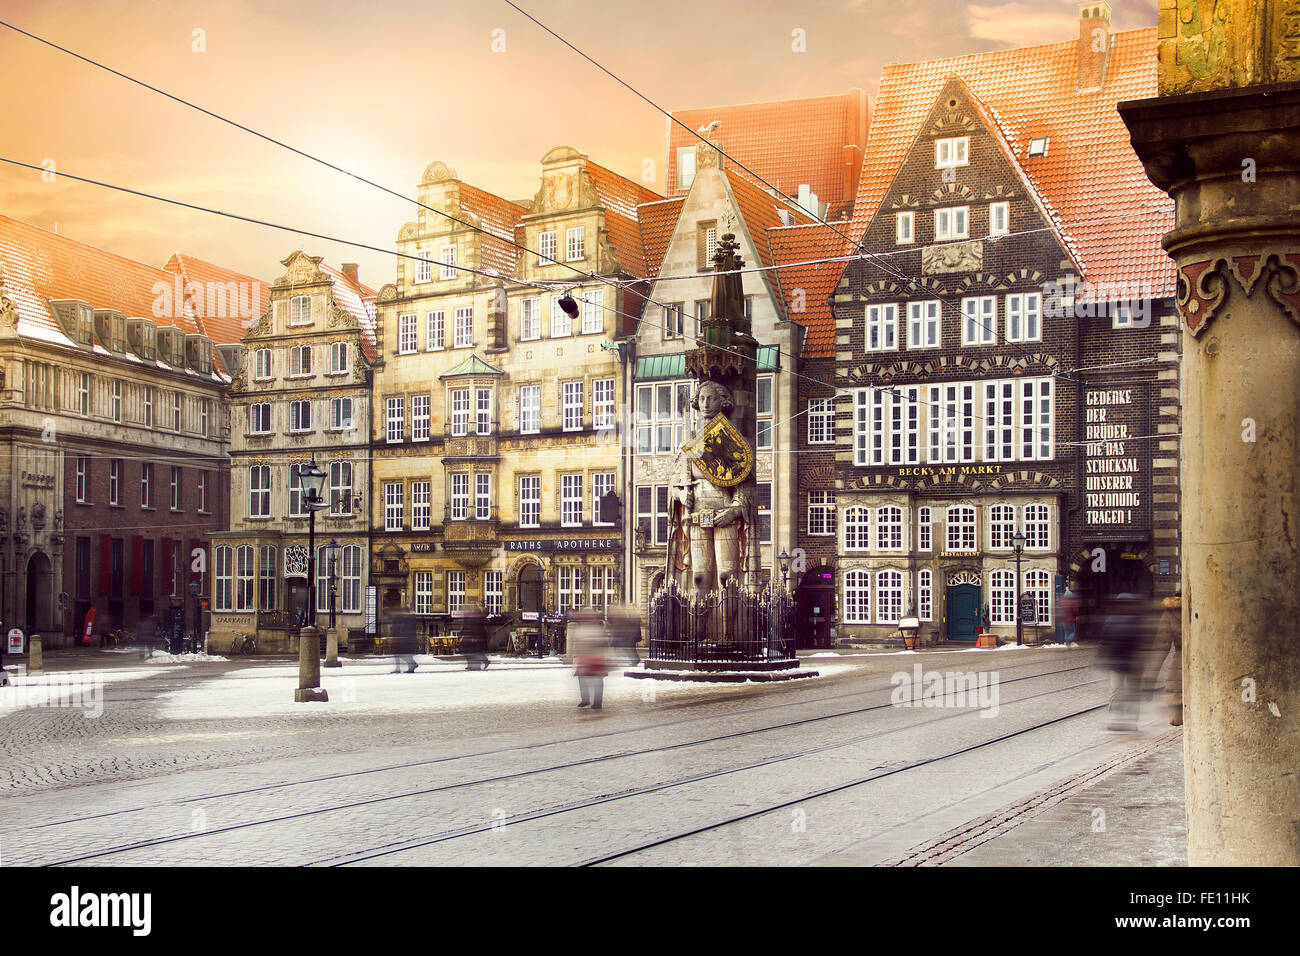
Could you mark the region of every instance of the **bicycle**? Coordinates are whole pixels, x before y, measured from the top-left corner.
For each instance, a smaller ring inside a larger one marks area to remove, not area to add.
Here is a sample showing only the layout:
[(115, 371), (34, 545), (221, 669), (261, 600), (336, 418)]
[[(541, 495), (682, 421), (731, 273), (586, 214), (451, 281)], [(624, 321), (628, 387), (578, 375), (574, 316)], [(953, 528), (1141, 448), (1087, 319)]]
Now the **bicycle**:
[(243, 638), (233, 641), (228, 652), (229, 656), (254, 655), (257, 651), (257, 647), (255, 635), (250, 634), (246, 634), (241, 637)]
[(110, 648), (123, 648), (131, 646), (134, 641), (134, 633), (125, 629), (117, 629), (108, 631), (108, 644)]

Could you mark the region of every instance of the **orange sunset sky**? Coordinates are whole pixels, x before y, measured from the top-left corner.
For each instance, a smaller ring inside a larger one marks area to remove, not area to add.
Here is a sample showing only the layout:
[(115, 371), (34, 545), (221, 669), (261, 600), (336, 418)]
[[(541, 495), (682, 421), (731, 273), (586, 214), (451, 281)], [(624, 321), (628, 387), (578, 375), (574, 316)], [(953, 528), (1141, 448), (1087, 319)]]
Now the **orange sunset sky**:
[[(373, 0), (366, 2), (275, 0), (96, 0), (0, 0), (0, 19), (413, 196), (423, 167), (435, 159), (449, 163), (465, 181), (512, 199), (531, 198), (537, 189), (540, 157), (554, 145), (572, 145), (621, 174), (638, 179), (646, 157), (656, 162), (655, 190), (662, 191), (666, 118), (498, 0)], [(862, 87), (872, 100), (883, 64), (1077, 38), (1077, 3), (1066, 0), (966, 3), (943, 0), (837, 0), (801, 3), (727, 0), (653, 3), (518, 0), (519, 5), (668, 109), (831, 94)], [(58, 170), (390, 249), (402, 223), (414, 218), (414, 206), (349, 179), (0, 26), (0, 156), (38, 165), (52, 159)], [(361, 265), (361, 279), (376, 288), (394, 277), (394, 257), (181, 209), (63, 179), (44, 183), (39, 174), (0, 163), (0, 212), (158, 266), (176, 249), (270, 280), (280, 273), (279, 260), (296, 248)], [(1111, 0), (1116, 32), (1155, 24), (1156, 0)], [(796, 28), (806, 34), (806, 53), (791, 50)], [(505, 52), (492, 52), (493, 30), (504, 30)], [(205, 51), (193, 49), (200, 29)]]

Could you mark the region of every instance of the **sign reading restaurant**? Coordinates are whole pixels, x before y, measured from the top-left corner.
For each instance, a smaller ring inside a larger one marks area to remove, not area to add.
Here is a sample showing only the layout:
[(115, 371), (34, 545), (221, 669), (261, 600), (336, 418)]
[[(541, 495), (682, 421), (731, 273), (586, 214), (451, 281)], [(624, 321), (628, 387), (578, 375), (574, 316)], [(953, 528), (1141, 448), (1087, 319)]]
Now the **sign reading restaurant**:
[(1101, 534), (1149, 530), (1151, 521), (1150, 478), (1152, 465), (1150, 440), (1146, 438), (1149, 412), (1148, 387), (1144, 384), (1134, 383), (1105, 389), (1087, 389), (1084, 393), (1083, 515), (1085, 528)]
[(530, 539), (508, 540), (504, 542), (506, 552), (558, 552), (607, 551), (617, 551), (622, 548), (621, 538), (562, 538), (560, 539)]

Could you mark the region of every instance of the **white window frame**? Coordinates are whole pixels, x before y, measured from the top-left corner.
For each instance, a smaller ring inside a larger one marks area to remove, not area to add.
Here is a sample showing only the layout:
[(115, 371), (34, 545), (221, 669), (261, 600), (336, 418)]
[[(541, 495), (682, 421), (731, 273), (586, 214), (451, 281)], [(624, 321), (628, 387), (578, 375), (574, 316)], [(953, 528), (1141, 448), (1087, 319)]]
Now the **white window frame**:
[(541, 385), (527, 385), (519, 387), (519, 434), (538, 434), (541, 430)]
[(1052, 508), (1048, 504), (1034, 503), (1023, 506), (1023, 529), (1025, 536), (1025, 550), (1030, 551), (1050, 551), (1052, 547)]
[(433, 614), (433, 572), (428, 570), (418, 570), (413, 573), (413, 613), (418, 614)]
[(876, 612), (876, 624), (897, 624), (906, 610), (904, 596), (907, 591), (905, 573), (892, 569), (883, 569), (876, 572), (875, 578), (876, 588), (875, 602)]
[(559, 303), (559, 295), (551, 298), (551, 317), (549, 337), (554, 338), (570, 337), (572, 333), (572, 318), (561, 307)]
[(426, 351), (442, 351), (445, 347), (445, 310), (431, 310), (426, 313)]
[(398, 315), (398, 354), (414, 354), (418, 349), (418, 315), (414, 313), (404, 313)]
[(476, 520), (491, 520), (492, 481), (492, 474), (488, 472), (474, 472), (474, 510), (473, 515)]
[(557, 230), (546, 230), (539, 234), (539, 250), (538, 266), (544, 266), (557, 264)]
[(989, 236), (1005, 236), (1010, 234), (1009, 221), (1009, 202), (1004, 201), (991, 203), (989, 209)]
[(308, 400), (294, 400), (289, 403), (290, 423), (290, 432), (295, 433), (308, 432), (312, 430), (311, 416), (312, 402)]
[(835, 535), (836, 493), (831, 490), (814, 490), (808, 492), (807, 532), (808, 536), (831, 536)]
[[(331, 398), (330, 403), (330, 431), (345, 431), (350, 429), (353, 423), (352, 410), (353, 398)], [(344, 413), (345, 408), (348, 413), (345, 417)]]
[(577, 527), (582, 525), (584, 483), (584, 475), (580, 473), (560, 475), (561, 487), (561, 525), (565, 527)]
[(484, 575), (484, 609), (489, 616), (494, 616), (502, 613), (503, 601), (503, 572), (499, 570), (485, 570)]
[(585, 225), (566, 227), (566, 262), (580, 261), (585, 259)]
[(384, 482), (385, 531), (404, 531), (404, 486), (402, 482)]
[(592, 526), (612, 526), (615, 522), (600, 521), (601, 511), (601, 500), (604, 495), (614, 489), (616, 476), (614, 472), (595, 472), (592, 476)]
[(448, 401), (450, 429), (450, 434), (454, 437), (463, 437), (468, 435), (471, 409), (471, 400), (472, 390), (466, 386), (465, 388), (448, 389)]
[(933, 620), (933, 571), (928, 568), (922, 568), (917, 571), (917, 594), (918, 600), (917, 605), (918, 617), (920, 621), (929, 622)]
[(848, 551), (866, 552), (872, 550), (870, 509), (859, 504), (843, 509), (843, 550)]
[(249, 517), (271, 517), (271, 478), (269, 465), (254, 465), (249, 468)]
[(935, 139), (935, 169), (969, 165), (969, 136)]
[(908, 331), (907, 348), (911, 350), (940, 348), (942, 344), (942, 305), (940, 299), (908, 302)]
[(603, 292), (599, 289), (582, 290), (581, 297), (582, 317), (581, 334), (598, 334), (604, 332), (604, 321)]
[(455, 245), (447, 245), (442, 247), (439, 254), (439, 280), (446, 280), (455, 279), (460, 271), (456, 268), (457, 262), (457, 250)]
[[(756, 450), (769, 450), (774, 446), (776, 386), (773, 375), (759, 375), (756, 379)], [(763, 400), (766, 392), (766, 401)]]
[(249, 418), (248, 426), (250, 435), (266, 435), (271, 433), (271, 404), (267, 402), (253, 403), (248, 406)]
[(404, 410), (405, 404), (403, 396), (387, 397), (385, 403), (385, 428), (386, 442), (390, 444), (401, 443), (404, 437)]
[(540, 308), (541, 299), (535, 297), (520, 299), (520, 341), (533, 341), (541, 338)]
[(915, 213), (910, 211), (896, 213), (896, 244), (910, 244), (915, 242)]
[(345, 460), (336, 460), (329, 463), (329, 473), (330, 515), (352, 515), (353, 466), (351, 461)]
[(170, 470), (169, 497), (169, 505), (171, 511), (180, 511), (182, 503), (183, 472), (181, 467), (171, 465)]
[(906, 550), (908, 545), (906, 532), (907, 520), (907, 509), (896, 505), (884, 505), (876, 508), (874, 518), (875, 528), (876, 550), (884, 552)]
[(311, 325), (312, 321), (312, 308), (311, 296), (295, 296), (289, 300), (289, 326), (295, 326)]
[(109, 484), (108, 488), (109, 498), (109, 504), (115, 506), (120, 506), (120, 496), (122, 465), (122, 459), (110, 459), (109, 466)]
[(426, 394), (411, 395), (412, 431), (412, 442), (428, 441), (430, 437), (431, 415), (431, 397)]
[(1042, 340), (1042, 323), (1041, 292), (1006, 294), (1004, 301), (1006, 342), (1033, 342)]
[(834, 431), (835, 417), (834, 398), (823, 398), (821, 399), (810, 399), (808, 403), (808, 431), (807, 440), (808, 444), (832, 444), (834, 440)]
[(936, 242), (964, 240), (969, 238), (969, 206), (955, 206), (936, 209), (934, 213), (934, 237)]
[(472, 307), (457, 307), (454, 312), (454, 335), (453, 348), (472, 348), (474, 344), (474, 319)]
[(926, 505), (917, 507), (918, 524), (917, 551), (923, 553), (931, 553), (933, 546), (933, 507)]
[(615, 413), (615, 405), (616, 383), (614, 378), (604, 378), (593, 381), (593, 429), (598, 430), (605, 430), (614, 428), (616, 424)]
[(948, 507), (945, 514), (945, 550), (949, 552), (970, 553), (978, 550), (978, 511), (974, 506), (954, 505)]
[(468, 520), (469, 515), (470, 493), (470, 477), (468, 472), (458, 472), (449, 473), (450, 489), (449, 493), (450, 511), (449, 515), (451, 520), (456, 521)]
[(254, 380), (267, 380), (273, 377), (272, 372), (272, 353), (270, 349), (259, 349), (254, 352)]
[(974, 296), (961, 299), (962, 317), (962, 343), (963, 347), (993, 345), (997, 343), (997, 296)]
[(581, 431), (584, 423), (585, 402), (584, 385), (583, 381), (570, 381), (562, 383), (563, 407), (563, 431)]
[(476, 388), (475, 393), (475, 423), (476, 433), (481, 436), (491, 435), (493, 428), (493, 397), (491, 388)]
[(410, 487), (411, 495), (411, 531), (426, 531), (431, 529), (431, 491), (432, 483), (428, 480), (413, 480)]
[(76, 461), (75, 490), (75, 499), (77, 503), (88, 503), (90, 460), (88, 456), (77, 456)]
[(1017, 529), (1016, 507), (1012, 504), (1000, 502), (988, 505), (988, 549), (994, 551), (1010, 551), (1013, 547), (1013, 536)]
[(990, 625), (1015, 625), (1017, 617), (1017, 603), (1015, 573), (1007, 569), (996, 569), (989, 573), (989, 593)]
[(289, 354), (290, 367), (289, 372), (289, 378), (302, 378), (311, 377), (313, 373), (313, 348), (309, 345), (290, 347)]
[(867, 305), (865, 312), (864, 346), (867, 352), (898, 350), (898, 307), (896, 303)]
[(522, 475), (518, 477), (519, 485), (519, 528), (535, 528), (540, 527), (541, 481), (540, 475)]
[(845, 624), (871, 624), (871, 575), (867, 570), (853, 569), (845, 572), (843, 580), (843, 607)]

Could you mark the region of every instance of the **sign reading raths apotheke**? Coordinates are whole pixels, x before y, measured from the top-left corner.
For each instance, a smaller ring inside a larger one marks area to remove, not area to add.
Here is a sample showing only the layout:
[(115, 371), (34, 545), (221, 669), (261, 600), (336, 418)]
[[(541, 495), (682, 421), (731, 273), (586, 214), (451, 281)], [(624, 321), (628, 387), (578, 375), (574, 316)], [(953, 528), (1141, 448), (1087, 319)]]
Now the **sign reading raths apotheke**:
[(508, 540), (504, 542), (505, 552), (549, 552), (616, 551), (622, 548), (621, 538), (558, 538), (556, 539), (530, 539)]
[(1117, 383), (1111, 386), (1084, 389), (1083, 472), (1082, 478), (1083, 520), (1086, 532), (1095, 536), (1122, 536), (1131, 532), (1149, 532), (1151, 525), (1152, 439), (1148, 437), (1150, 416), (1149, 387), (1146, 383)]

